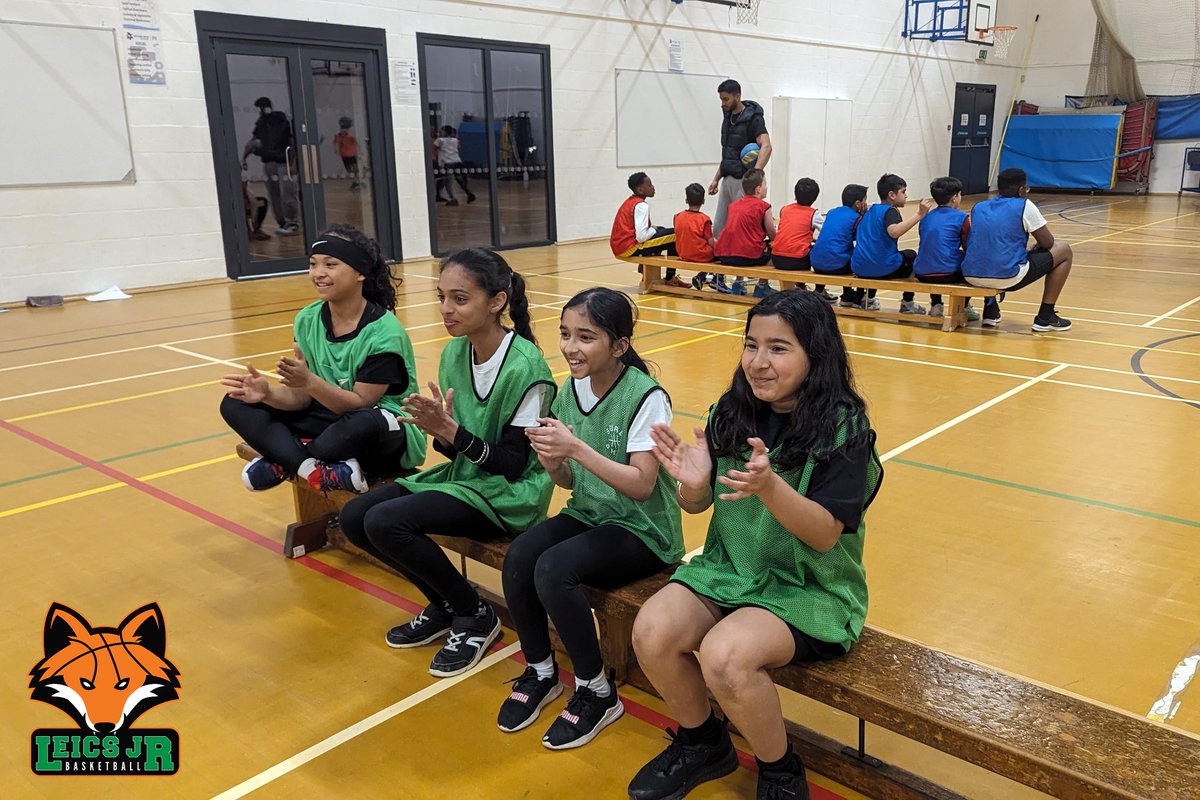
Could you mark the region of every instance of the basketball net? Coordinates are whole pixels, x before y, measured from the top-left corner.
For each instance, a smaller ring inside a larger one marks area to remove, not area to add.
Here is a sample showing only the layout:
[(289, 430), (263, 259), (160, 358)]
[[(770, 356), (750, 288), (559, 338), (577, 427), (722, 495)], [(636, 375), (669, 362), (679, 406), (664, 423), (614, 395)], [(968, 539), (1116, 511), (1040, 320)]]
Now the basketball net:
[(994, 26), (989, 28), (978, 29), (978, 32), (981, 39), (989, 35), (992, 37), (995, 50), (994, 51), (997, 58), (1002, 59), (1006, 59), (1009, 53), (1012, 42), (1018, 29), (1018, 26)]
[(760, 0), (735, 0), (734, 4), (737, 11), (737, 22), (740, 24), (752, 24), (757, 25), (758, 21), (758, 9)]

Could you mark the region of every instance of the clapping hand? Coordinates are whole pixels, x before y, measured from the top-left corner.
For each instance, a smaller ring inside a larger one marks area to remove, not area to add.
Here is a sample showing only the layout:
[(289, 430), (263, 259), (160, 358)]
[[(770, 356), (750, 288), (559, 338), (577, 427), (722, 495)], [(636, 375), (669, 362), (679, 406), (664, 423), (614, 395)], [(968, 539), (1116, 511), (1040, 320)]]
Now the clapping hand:
[(572, 456), (580, 440), (573, 434), (573, 428), (554, 418), (547, 417), (538, 419), (539, 426), (524, 429), (532, 447), (547, 470), (559, 469), (565, 461)]
[(224, 375), (220, 383), (227, 388), (227, 395), (249, 404), (255, 404), (264, 402), (269, 392), (269, 381), (252, 365), (247, 365), (247, 372), (243, 374), (238, 373)]
[(442, 440), (448, 444), (452, 443), (457, 429), (457, 424), (453, 416), (453, 405), (454, 389), (448, 389), (444, 396), (436, 383), (430, 381), (428, 385), (432, 395), (427, 397), (418, 393), (409, 394), (403, 401), (403, 408), (411, 417), (400, 418), (401, 423), (417, 425), (421, 430)]
[(771, 466), (766, 446), (760, 438), (752, 437), (746, 440), (751, 447), (751, 455), (745, 466), (745, 471), (731, 470), (725, 475), (718, 477), (718, 481), (723, 485), (733, 490), (733, 492), (719, 495), (721, 500), (741, 500), (757, 494), (766, 489), (775, 474)]
[(276, 369), (283, 385), (292, 388), (307, 391), (313, 376), (308, 367), (307, 362), (298, 345), (293, 345), (293, 351), (294, 357), (283, 357), (276, 363)]
[(704, 429), (699, 427), (693, 429), (695, 444), (687, 444), (682, 437), (668, 425), (656, 422), (651, 429), (651, 437), (655, 444), (652, 452), (668, 473), (672, 477), (694, 494), (708, 489), (713, 463)]

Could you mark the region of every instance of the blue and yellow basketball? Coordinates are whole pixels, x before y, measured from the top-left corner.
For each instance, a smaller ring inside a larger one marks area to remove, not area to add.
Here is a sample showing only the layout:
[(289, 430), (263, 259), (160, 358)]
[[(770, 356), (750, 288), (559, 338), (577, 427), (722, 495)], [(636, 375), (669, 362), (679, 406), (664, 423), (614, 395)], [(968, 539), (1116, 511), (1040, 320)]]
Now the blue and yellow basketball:
[(761, 149), (757, 143), (749, 143), (741, 151), (740, 158), (742, 163), (746, 165), (751, 166), (755, 164), (758, 158)]

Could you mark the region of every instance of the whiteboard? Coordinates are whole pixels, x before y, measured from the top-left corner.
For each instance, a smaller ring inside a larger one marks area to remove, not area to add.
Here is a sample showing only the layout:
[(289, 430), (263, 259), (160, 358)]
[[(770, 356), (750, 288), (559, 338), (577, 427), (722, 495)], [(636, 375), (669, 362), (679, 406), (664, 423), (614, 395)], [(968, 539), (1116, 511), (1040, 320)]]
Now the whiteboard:
[(615, 75), (616, 117), (616, 166), (641, 168), (672, 165), (707, 164), (715, 166), (721, 159), (720, 135), (723, 116), (716, 88), (727, 76), (617, 69)]
[(133, 166), (116, 35), (114, 29), (32, 24), (0, 20), (0, 108), (4, 108), (4, 124), (0, 126), (0, 185), (34, 185), (133, 181)]

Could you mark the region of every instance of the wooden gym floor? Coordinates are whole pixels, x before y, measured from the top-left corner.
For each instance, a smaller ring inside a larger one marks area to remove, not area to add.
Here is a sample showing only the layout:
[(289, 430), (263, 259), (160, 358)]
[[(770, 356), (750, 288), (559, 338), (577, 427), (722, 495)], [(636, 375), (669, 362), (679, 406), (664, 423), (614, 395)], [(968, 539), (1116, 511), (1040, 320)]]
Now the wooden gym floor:
[[(128, 301), (0, 313), (0, 523), (4, 561), (0, 767), (5, 797), (242, 797), (583, 797), (619, 797), (635, 770), (662, 747), (663, 704), (635, 690), (623, 691), (629, 715), (580, 751), (553, 753), (538, 744), (557, 703), (528, 731), (504, 736), (493, 725), (508, 680), (521, 672), (513, 631), (478, 671), (461, 680), (435, 680), (425, 670), (434, 650), (390, 651), (382, 635), (424, 603), (407, 583), (335, 550), (292, 562), (278, 554), (282, 531), (292, 512), (288, 488), (252, 495), (241, 487), (233, 437), (217, 414), (219, 375), (249, 362), (267, 369), (290, 344), (290, 320), (313, 296), (305, 276), (234, 284), (227, 281), (141, 293)], [(1074, 244), (1077, 264), (1058, 308), (1076, 324), (1066, 335), (1031, 335), (1037, 288), (1008, 297), (1001, 329), (944, 333), (931, 326), (840, 320), (887, 464), (886, 483), (869, 516), (870, 624), (1144, 717), (1200, 652), (1200, 495), (1190, 483), (1200, 450), (1200, 209), (1192, 199), (1060, 196), (1039, 198), (1054, 234)], [(34, 728), (70, 726), (62, 712), (28, 699), (27, 672), (41, 656), (41, 623), (54, 600), (73, 606), (95, 625), (113, 625), (143, 602), (159, 602), (169, 631), (167, 656), (182, 670), (180, 700), (149, 711), (137, 724), (179, 730), (182, 768), (176, 778), (35, 778), (29, 768), (29, 734)], [(683, 430), (698, 422), (736, 367), (744, 309), (716, 301), (642, 297), (637, 349), (657, 364)], [(538, 335), (560, 381), (564, 365), (555, 344), (558, 308), (573, 292), (600, 283), (632, 290), (637, 276), (596, 241), (505, 254), (528, 279)], [(867, 746), (875, 754), (979, 797), (1022, 797), (1028, 791), (873, 728)], [(445, 335), (435, 305), (432, 261), (405, 263), (399, 314), (413, 336), (422, 379), (433, 378)], [(855, 721), (791, 695), (784, 706), (792, 718), (851, 743)], [(745, 770), (694, 792), (696, 798), (752, 797), (754, 776)], [(1180, 691), (1171, 724), (1200, 735), (1200, 698)], [(689, 518), (685, 529), (689, 549), (702, 543), (705, 519)], [(814, 775), (818, 797), (857, 796)], [(474, 569), (472, 576), (496, 586), (496, 575)]]

